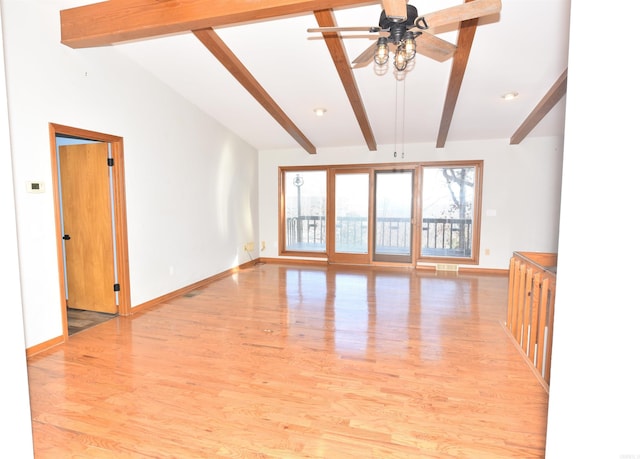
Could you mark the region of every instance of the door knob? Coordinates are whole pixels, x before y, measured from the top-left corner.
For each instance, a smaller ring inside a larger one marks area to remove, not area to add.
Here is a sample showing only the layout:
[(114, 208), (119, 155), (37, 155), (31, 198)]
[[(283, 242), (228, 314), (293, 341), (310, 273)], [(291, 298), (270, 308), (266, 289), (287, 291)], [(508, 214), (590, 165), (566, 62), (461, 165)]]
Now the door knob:
[(69, 235), (65, 234), (62, 239), (65, 240), (69, 240), (71, 239)]

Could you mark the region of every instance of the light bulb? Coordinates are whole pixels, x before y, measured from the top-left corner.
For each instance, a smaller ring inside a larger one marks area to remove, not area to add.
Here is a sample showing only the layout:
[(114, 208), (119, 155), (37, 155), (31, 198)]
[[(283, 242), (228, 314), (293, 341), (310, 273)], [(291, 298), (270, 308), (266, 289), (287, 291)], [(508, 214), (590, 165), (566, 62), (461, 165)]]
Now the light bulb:
[(374, 57), (376, 64), (381, 65), (385, 65), (388, 60), (389, 55), (388, 52), (388, 48), (387, 39), (383, 37), (380, 37), (377, 42), (377, 46), (376, 51)]
[(415, 35), (411, 32), (406, 32), (404, 39), (404, 45), (406, 52), (406, 56), (407, 60), (411, 60), (415, 57), (416, 51), (416, 44)]
[(397, 49), (395, 56), (394, 63), (395, 68), (399, 71), (403, 71), (406, 69), (408, 60), (407, 61), (407, 56), (404, 44), (401, 44)]

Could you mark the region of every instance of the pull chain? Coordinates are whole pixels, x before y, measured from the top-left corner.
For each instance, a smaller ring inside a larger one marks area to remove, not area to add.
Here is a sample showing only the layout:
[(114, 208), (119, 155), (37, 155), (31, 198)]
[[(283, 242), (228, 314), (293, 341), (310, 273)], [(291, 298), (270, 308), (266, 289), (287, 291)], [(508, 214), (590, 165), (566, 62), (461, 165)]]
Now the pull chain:
[(405, 154), (404, 148), (405, 146), (405, 118), (406, 110), (405, 106), (406, 98), (406, 85), (404, 77), (402, 80), (402, 104), (401, 127), (401, 131), (402, 151), (401, 156), (404, 160)]
[[(396, 78), (395, 111), (394, 141), (394, 158), (397, 158), (398, 148), (398, 130), (400, 130), (401, 142), (401, 158), (404, 158), (404, 142), (405, 120), (405, 108), (406, 94), (404, 82), (404, 78), (400, 79)], [(399, 84), (402, 84), (402, 94), (400, 99), (398, 95), (400, 88)]]
[(398, 81), (396, 77), (395, 105), (394, 120), (394, 153), (393, 155), (395, 159), (397, 156), (397, 148), (398, 142), (397, 144), (398, 136)]

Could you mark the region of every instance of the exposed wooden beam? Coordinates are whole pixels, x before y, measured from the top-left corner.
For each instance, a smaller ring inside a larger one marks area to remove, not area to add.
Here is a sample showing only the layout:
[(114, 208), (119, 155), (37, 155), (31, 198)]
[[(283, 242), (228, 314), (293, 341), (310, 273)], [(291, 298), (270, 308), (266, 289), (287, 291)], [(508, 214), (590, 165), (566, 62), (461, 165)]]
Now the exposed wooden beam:
[[(324, 40), (328, 48), (353, 110), (368, 147), (370, 151), (375, 151), (377, 147), (376, 143), (360, 93), (342, 40), (336, 32), (323, 33)], [(314, 14), (320, 27), (336, 27), (336, 22), (332, 10), (317, 10)]]
[(568, 71), (566, 68), (564, 71), (542, 99), (511, 137), (510, 142), (511, 145), (519, 144), (531, 131), (548, 113), (566, 93), (567, 87), (567, 77)]
[(148, 38), (194, 30), (268, 19), (290, 15), (308, 13), (318, 10), (379, 3), (371, 0), (192, 0), (171, 1), (146, 0), (111, 0), (63, 10), (60, 13), (62, 43), (73, 48), (80, 48), (102, 46), (132, 40)]
[(443, 148), (446, 142), (449, 130), (460, 90), (465, 73), (478, 22), (478, 18), (466, 20), (461, 23), (458, 38), (457, 49), (453, 57), (452, 67), (439, 130), (435, 148)]
[(227, 69), (238, 81), (307, 152), (311, 154), (316, 154), (316, 148), (297, 127), (279, 106), (270, 96), (220, 38), (211, 28), (194, 30), (193, 33), (205, 46)]

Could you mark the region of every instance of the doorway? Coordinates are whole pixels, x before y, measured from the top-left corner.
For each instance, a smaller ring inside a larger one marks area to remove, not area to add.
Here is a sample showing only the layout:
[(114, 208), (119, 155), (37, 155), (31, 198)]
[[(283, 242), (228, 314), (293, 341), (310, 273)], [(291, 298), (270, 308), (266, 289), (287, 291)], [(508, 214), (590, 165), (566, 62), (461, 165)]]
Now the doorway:
[(394, 167), (381, 169), (359, 168), (335, 169), (329, 178), (329, 218), (327, 229), (329, 236), (327, 240), (329, 261), (333, 263), (368, 264), (374, 262), (411, 264), (414, 259), (414, 207), (415, 168), (398, 169)]
[(364, 169), (344, 169), (335, 171), (330, 177), (330, 190), (333, 196), (328, 203), (332, 211), (328, 213), (333, 216), (327, 226), (327, 231), (334, 236), (327, 238), (329, 260), (334, 263), (368, 264), (370, 260), (372, 241), (370, 231), (370, 222), (372, 218), (370, 202), (372, 177), (371, 171)]
[(374, 232), (374, 242), (373, 261), (400, 263), (411, 263), (413, 259), (412, 253), (413, 241), (413, 217), (414, 207), (413, 203), (414, 175), (414, 169), (399, 170), (393, 169), (391, 170), (375, 170), (375, 177)]
[(50, 123), (50, 134), (56, 217), (63, 331), (65, 339), (78, 328), (77, 319), (82, 312), (86, 317), (112, 318), (116, 315), (130, 315), (129, 280), (125, 205), (122, 137), (114, 136)]

